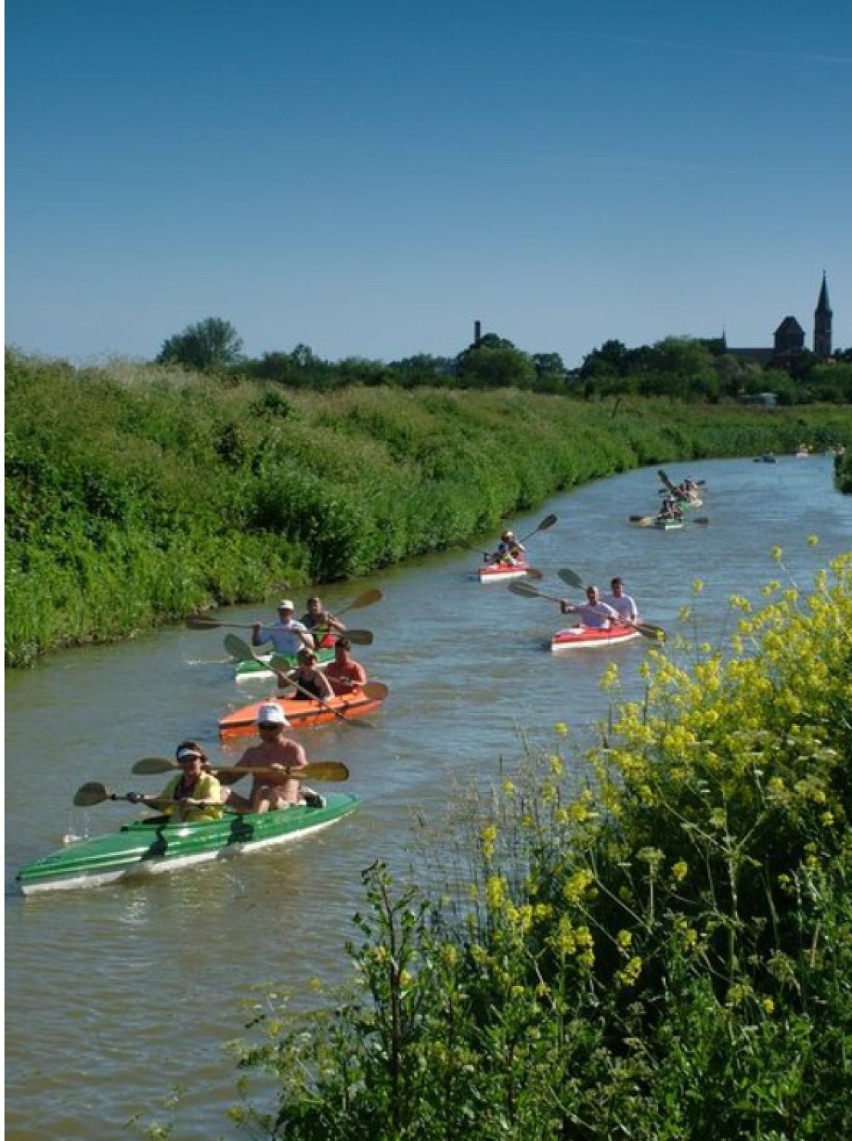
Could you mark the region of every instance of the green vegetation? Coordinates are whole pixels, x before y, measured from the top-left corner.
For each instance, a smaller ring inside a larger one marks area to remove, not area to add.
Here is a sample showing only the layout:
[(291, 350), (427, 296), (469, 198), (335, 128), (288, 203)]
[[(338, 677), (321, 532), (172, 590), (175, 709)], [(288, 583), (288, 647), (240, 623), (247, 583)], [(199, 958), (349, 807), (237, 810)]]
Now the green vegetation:
[(837, 440), (852, 449), (852, 424), (847, 409), (828, 406), (769, 411), (626, 397), (604, 402), (500, 388), (486, 392), (423, 387), (412, 391), (354, 383), (321, 391), (230, 376), (124, 363), (82, 368), (6, 353), (6, 664), (19, 667), (60, 646), (125, 637), (208, 606), (263, 599), (282, 587), (345, 579), (495, 530), (509, 513), (531, 509), (552, 493), (637, 466), (704, 457), (791, 452), (803, 438), (819, 448)]
[[(588, 785), (578, 791), (567, 726), (557, 725), (553, 755), (530, 760), (526, 772), (508, 774), (494, 796), (471, 810), (469, 788), (458, 802), (470, 814), (431, 844), (432, 867), (418, 861), (417, 881), (437, 888), (396, 888), (381, 865), (364, 873), (369, 909), (355, 920), (363, 938), (348, 948), (357, 975), (350, 988), (325, 999), (322, 1009), (296, 1018), (274, 992), (256, 1004), (248, 1040), (234, 1046), (243, 1071), (243, 1103), (232, 1115), (255, 1135), (303, 1141), (464, 1141), (558, 1141), (564, 1139), (819, 1141), (852, 1135), (852, 902), (852, 716), (852, 558), (849, 554), (820, 574), (809, 596), (780, 581), (767, 584), (759, 613), (743, 598), (730, 600), (739, 627), (730, 645), (714, 649), (680, 642), (671, 653), (650, 651), (645, 701), (619, 705), (617, 666), (606, 677), (614, 702), (611, 723), (587, 758)], [(275, 1080), (280, 1094), (271, 1113), (252, 1107), (250, 1077)]]

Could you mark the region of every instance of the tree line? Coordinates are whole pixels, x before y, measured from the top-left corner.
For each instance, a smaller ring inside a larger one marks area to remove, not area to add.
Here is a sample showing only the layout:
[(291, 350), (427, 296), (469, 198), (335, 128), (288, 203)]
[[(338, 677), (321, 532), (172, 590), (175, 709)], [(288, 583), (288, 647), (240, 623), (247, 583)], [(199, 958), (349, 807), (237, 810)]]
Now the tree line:
[(852, 403), (852, 350), (839, 350), (826, 360), (804, 349), (784, 361), (783, 366), (767, 369), (728, 351), (724, 340), (668, 336), (659, 342), (630, 349), (619, 340), (609, 340), (586, 356), (578, 369), (568, 369), (558, 352), (526, 352), (492, 332), (480, 337), (454, 357), (420, 354), (389, 362), (361, 357), (347, 357), (333, 363), (320, 357), (307, 345), (299, 344), (290, 352), (276, 350), (254, 358), (245, 355), (243, 341), (235, 327), (225, 319), (209, 316), (165, 340), (155, 362), (209, 374), (228, 374), (323, 392), (351, 385), (469, 389), (511, 388), (583, 399), (625, 396), (668, 397), (698, 403), (736, 402), (770, 390), (779, 404), (788, 406), (821, 402)]

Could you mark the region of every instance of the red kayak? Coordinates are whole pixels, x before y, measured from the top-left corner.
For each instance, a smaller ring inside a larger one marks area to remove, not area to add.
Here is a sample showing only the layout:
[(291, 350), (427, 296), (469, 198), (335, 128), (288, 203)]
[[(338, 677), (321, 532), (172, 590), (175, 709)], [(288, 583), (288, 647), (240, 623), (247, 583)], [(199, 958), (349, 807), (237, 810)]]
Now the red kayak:
[(550, 647), (553, 652), (560, 652), (577, 649), (606, 647), (639, 638), (641, 634), (634, 627), (626, 625), (613, 625), (608, 628), (595, 628), (582, 625), (557, 631), (551, 638)]
[(480, 583), (504, 582), (526, 575), (532, 567), (526, 562), (517, 562), (513, 563), (497, 563), (484, 565), (478, 569), (478, 578)]
[(273, 701), (281, 707), (294, 730), (366, 714), (380, 707), (382, 699), (373, 697), (362, 691), (337, 695), (325, 702), (314, 699), (299, 700), (291, 698), (266, 698), (241, 707), (223, 717), (219, 723), (219, 736), (223, 739), (241, 735), (251, 735), (257, 732), (257, 718), (259, 707)]

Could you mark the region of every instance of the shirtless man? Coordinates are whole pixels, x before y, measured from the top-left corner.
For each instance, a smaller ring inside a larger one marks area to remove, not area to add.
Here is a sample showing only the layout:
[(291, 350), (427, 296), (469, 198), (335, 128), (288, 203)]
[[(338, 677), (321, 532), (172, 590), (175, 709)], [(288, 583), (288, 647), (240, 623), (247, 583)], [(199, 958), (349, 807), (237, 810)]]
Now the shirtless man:
[(237, 767), (245, 768), (248, 774), (253, 769), (281, 769), (280, 779), (269, 775), (255, 776), (249, 796), (245, 797), (227, 787), (242, 779), (242, 774), (221, 774), (220, 781), (223, 787), (223, 799), (229, 808), (241, 813), (258, 813), (285, 808), (310, 802), (301, 795), (299, 781), (288, 774), (305, 767), (307, 763), (305, 751), (299, 743), (284, 736), (284, 730), (289, 724), (282, 709), (275, 702), (259, 706), (256, 722), (261, 742), (248, 748), (237, 763)]

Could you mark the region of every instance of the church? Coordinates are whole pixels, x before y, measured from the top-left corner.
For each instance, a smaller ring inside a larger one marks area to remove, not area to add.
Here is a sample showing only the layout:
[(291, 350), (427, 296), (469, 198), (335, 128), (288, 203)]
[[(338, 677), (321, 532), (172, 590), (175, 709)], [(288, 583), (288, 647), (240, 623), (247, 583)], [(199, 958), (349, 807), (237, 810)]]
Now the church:
[[(805, 331), (795, 317), (787, 315), (774, 332), (774, 346), (765, 348), (728, 348), (723, 334), (722, 338), (723, 350), (744, 362), (766, 367), (783, 367), (795, 356), (805, 350)], [(829, 302), (826, 275), (824, 271), (814, 316), (813, 337), (813, 354), (822, 359), (826, 359), (832, 355), (832, 312)]]

